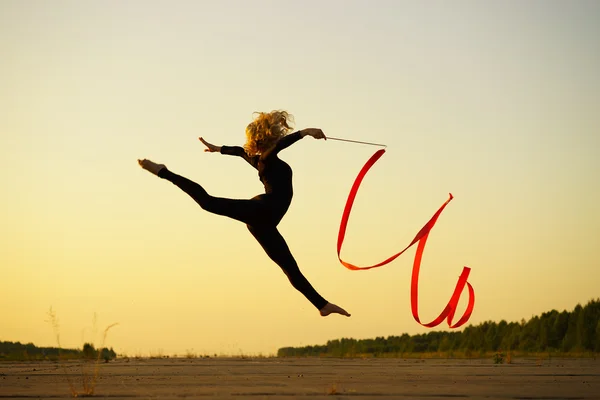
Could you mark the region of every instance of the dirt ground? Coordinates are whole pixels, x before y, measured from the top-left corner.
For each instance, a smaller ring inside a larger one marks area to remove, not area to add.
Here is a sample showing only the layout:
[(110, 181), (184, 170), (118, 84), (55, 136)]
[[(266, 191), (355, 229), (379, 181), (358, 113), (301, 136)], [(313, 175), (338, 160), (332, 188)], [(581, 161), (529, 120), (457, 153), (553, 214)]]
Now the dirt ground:
[[(93, 397), (117, 399), (248, 398), (292, 398), (296, 397), (369, 399), (382, 397), (406, 399), (410, 398), (441, 399), (453, 398), (488, 399), (600, 399), (600, 360), (588, 359), (554, 359), (550, 360), (520, 359), (508, 364), (494, 365), (491, 359), (471, 360), (359, 359), (330, 359), (258, 358), (210, 359), (121, 359), (99, 365), (99, 375)], [(77, 390), (82, 391), (82, 364), (77, 362), (64, 363), (40, 362), (2, 362), (0, 366), (0, 398), (72, 398), (68, 378)], [(87, 364), (83, 370), (89, 375), (93, 375), (93, 364)]]

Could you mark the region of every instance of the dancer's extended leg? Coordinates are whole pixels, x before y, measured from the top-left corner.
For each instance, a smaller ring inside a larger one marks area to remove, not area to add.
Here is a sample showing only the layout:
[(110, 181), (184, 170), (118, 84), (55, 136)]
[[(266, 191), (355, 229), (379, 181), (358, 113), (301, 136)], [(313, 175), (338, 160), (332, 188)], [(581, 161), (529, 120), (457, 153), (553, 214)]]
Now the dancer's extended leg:
[(268, 215), (268, 210), (266, 210), (266, 206), (259, 201), (243, 199), (230, 199), (210, 196), (202, 186), (186, 178), (169, 171), (163, 164), (156, 164), (148, 160), (140, 160), (139, 163), (142, 167), (158, 176), (171, 182), (187, 194), (206, 211), (231, 218), (242, 222), (246, 224), (256, 224), (262, 222), (261, 216)]
[(330, 303), (321, 296), (312, 286), (299, 269), (297, 264), (285, 240), (275, 226), (249, 226), (247, 227), (271, 259), (278, 264), (287, 276), (294, 288), (301, 292), (321, 313), (324, 316), (334, 313), (350, 316), (351, 315), (340, 307)]

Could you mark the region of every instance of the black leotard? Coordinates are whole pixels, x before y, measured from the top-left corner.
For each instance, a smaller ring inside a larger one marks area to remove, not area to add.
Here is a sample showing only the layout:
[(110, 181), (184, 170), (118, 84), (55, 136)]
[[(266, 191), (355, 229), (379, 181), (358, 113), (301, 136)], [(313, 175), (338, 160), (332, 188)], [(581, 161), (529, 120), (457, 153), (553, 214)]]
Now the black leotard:
[(295, 132), (282, 138), (270, 149), (263, 154), (252, 156), (248, 155), (242, 147), (236, 146), (221, 146), (221, 153), (223, 154), (239, 156), (246, 160), (248, 163), (258, 170), (258, 175), (265, 188), (265, 194), (259, 195), (252, 199), (267, 202), (270, 209), (270, 221), (263, 220), (262, 223), (269, 223), (277, 225), (288, 209), (293, 196), (292, 175), (292, 168), (278, 157), (279, 152), (302, 138), (300, 132)]

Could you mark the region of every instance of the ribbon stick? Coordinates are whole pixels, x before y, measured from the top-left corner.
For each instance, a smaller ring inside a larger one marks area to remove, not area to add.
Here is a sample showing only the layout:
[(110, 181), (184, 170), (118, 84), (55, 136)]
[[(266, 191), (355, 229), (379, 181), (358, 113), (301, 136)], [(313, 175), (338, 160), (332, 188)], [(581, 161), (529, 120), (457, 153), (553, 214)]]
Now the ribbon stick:
[[(374, 153), (360, 171), (350, 191), (341, 220), (337, 244), (337, 253), (340, 263), (350, 270), (366, 270), (379, 267), (389, 263), (398, 257), (415, 244), (418, 243), (413, 265), (411, 284), (411, 309), (414, 319), (420, 324), (426, 327), (436, 327), (446, 318), (450, 328), (458, 328), (468, 321), (473, 311), (475, 298), (474, 289), (468, 281), (470, 268), (464, 267), (456, 285), (454, 292), (446, 306), (439, 316), (429, 323), (421, 323), (418, 313), (418, 280), (422, 256), (429, 234), (444, 209), (453, 198), (452, 193), (432, 217), (418, 233), (408, 246), (398, 253), (373, 266), (359, 267), (341, 259), (340, 255), (346, 231), (348, 221), (355, 198), (361, 183), (366, 174), (379, 158), (385, 153), (385, 148)], [(467, 286), (469, 298), (466, 310), (458, 322), (452, 324), (458, 303), (465, 286)]]
[(327, 140), (332, 140), (348, 142), (353, 143), (370, 145), (383, 147), (387, 147), (387, 145), (383, 144), (375, 143), (360, 141), (353, 140), (340, 138), (332, 137), (327, 137)]

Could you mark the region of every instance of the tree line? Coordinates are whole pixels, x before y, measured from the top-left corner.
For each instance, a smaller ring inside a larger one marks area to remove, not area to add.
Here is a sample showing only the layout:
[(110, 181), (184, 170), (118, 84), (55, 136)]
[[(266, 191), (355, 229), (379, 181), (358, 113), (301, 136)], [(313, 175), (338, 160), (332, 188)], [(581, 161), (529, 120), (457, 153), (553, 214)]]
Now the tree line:
[(70, 359), (95, 359), (100, 358), (107, 361), (116, 358), (116, 354), (112, 348), (108, 348), (96, 349), (93, 344), (85, 343), (82, 349), (65, 349), (53, 347), (38, 347), (31, 343), (25, 344), (21, 344), (20, 342), (0, 341), (0, 361), (5, 360), (47, 360)]
[(432, 331), (424, 334), (381, 337), (373, 339), (358, 339), (345, 338), (328, 341), (325, 345), (319, 345), (300, 347), (285, 347), (278, 350), (278, 357), (296, 357), (319, 356), (342, 357), (365, 356), (400, 356), (415, 353), (442, 353), (448, 355), (463, 354), (468, 356), (492, 352), (509, 351), (527, 353), (592, 353), (600, 352), (600, 299), (593, 299), (584, 306), (579, 304), (571, 311), (560, 312), (553, 310), (520, 322), (507, 322), (503, 320), (498, 323), (487, 321), (475, 326), (469, 325), (462, 331)]

